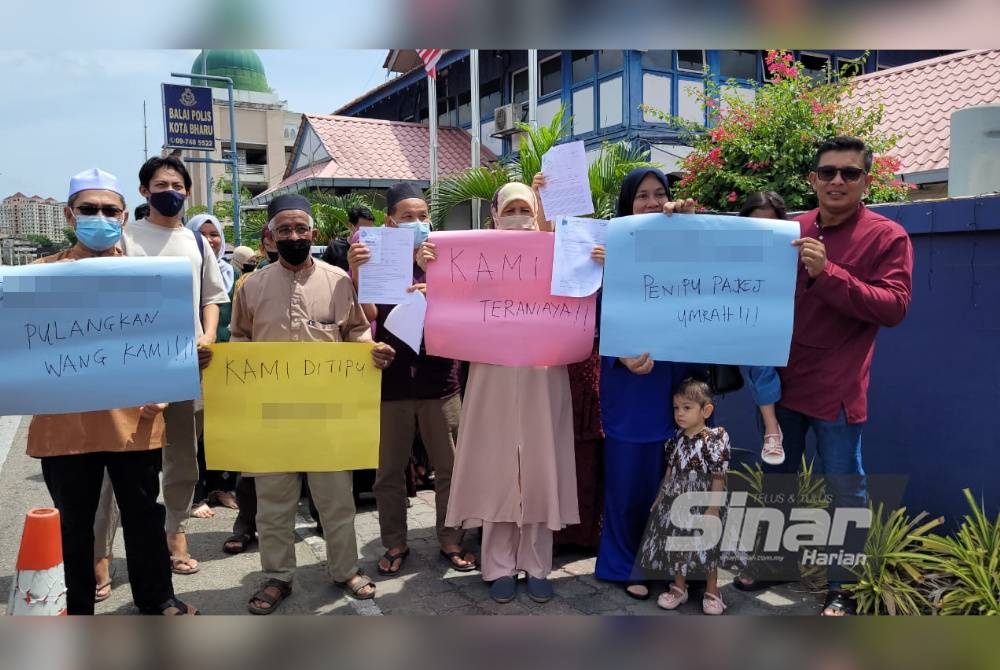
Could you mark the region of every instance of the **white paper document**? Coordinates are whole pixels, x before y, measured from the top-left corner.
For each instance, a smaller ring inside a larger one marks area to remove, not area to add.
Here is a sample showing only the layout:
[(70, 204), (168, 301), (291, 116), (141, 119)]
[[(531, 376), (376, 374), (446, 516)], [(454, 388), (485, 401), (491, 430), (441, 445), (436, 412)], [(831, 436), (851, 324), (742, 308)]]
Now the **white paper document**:
[(603, 278), (603, 266), (591, 258), (591, 254), (595, 246), (606, 244), (608, 220), (565, 217), (561, 217), (555, 220), (555, 231), (553, 265), (551, 288), (552, 296), (585, 297), (597, 291), (601, 286)]
[(385, 320), (385, 328), (391, 332), (411, 348), (414, 352), (419, 354), (422, 337), (427, 305), (425, 296), (419, 290), (408, 294), (405, 300), (392, 309)]
[(399, 304), (407, 299), (406, 289), (413, 284), (413, 230), (383, 227), (361, 227), (359, 231), (359, 241), (367, 246), (372, 257), (359, 268), (359, 301), (363, 303), (386, 304)]
[(583, 141), (577, 141), (554, 146), (542, 156), (541, 171), (545, 174), (546, 185), (539, 190), (546, 218), (553, 221), (559, 216), (580, 216), (594, 213), (593, 203), (588, 176), (588, 165)]

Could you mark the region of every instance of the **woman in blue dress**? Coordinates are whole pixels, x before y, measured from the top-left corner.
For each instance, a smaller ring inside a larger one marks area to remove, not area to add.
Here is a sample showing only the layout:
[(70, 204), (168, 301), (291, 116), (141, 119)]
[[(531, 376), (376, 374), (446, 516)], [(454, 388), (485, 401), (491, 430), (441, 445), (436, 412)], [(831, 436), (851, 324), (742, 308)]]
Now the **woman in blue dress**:
[[(703, 376), (700, 369), (690, 364), (651, 360), (648, 353), (633, 358), (602, 357), (600, 383), (601, 412), (605, 437), (604, 507), (602, 532), (595, 572), (597, 579), (622, 583), (628, 595), (642, 601), (649, 597), (649, 585), (635, 578), (633, 572), (643, 532), (664, 473), (664, 442), (676, 432), (672, 409), (673, 388), (688, 376)], [(694, 210), (693, 200), (670, 202), (667, 178), (656, 168), (638, 168), (628, 174), (623, 182), (616, 217), (648, 213), (688, 213)]]

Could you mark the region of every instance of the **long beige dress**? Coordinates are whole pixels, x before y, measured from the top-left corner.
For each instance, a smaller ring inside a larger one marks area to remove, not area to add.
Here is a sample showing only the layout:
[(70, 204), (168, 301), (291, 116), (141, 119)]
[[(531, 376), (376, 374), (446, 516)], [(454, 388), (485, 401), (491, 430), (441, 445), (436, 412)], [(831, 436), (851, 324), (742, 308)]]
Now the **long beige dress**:
[(554, 531), (579, 522), (574, 447), (573, 415), (568, 373), (565, 366), (543, 367), (512, 367), (472, 363), (460, 419), (456, 456), (446, 519), (447, 527), (479, 527), (485, 522), (513, 522), (519, 525), (542, 524)]

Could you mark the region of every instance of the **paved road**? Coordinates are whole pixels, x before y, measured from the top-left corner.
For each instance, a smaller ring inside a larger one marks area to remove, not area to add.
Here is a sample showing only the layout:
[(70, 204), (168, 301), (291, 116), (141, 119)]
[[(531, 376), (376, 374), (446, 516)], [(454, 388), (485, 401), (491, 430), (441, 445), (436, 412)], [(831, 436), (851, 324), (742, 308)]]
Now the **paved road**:
[[(303, 508), (298, 518), (296, 552), (298, 564), (294, 592), (275, 614), (411, 615), (464, 614), (536, 614), (559, 615), (592, 614), (680, 615), (700, 613), (700, 599), (694, 599), (674, 613), (658, 610), (653, 599), (642, 602), (628, 598), (619, 587), (594, 579), (594, 556), (577, 552), (559, 552), (554, 564), (555, 599), (542, 606), (528, 599), (523, 587), (516, 601), (502, 605), (493, 602), (478, 573), (460, 573), (450, 569), (439, 555), (433, 531), (434, 516), (433, 493), (420, 490), (409, 512), (411, 554), (400, 574), (391, 578), (377, 576), (374, 563), (382, 552), (374, 501), (363, 500), (355, 520), (363, 566), (377, 580), (377, 597), (374, 603), (351, 600), (328, 582), (324, 568), (325, 546)], [(213, 519), (191, 519), (188, 538), (192, 553), (201, 563), (198, 574), (173, 577), (178, 596), (210, 614), (246, 614), (245, 604), (260, 579), (257, 546), (242, 555), (230, 556), (220, 550), (224, 539), (229, 535), (235, 511), (216, 507)], [(5, 501), (0, 507), (0, 613), (5, 612), (25, 513), (30, 507), (51, 505), (37, 461), (24, 455), (28, 418), (0, 417), (0, 487)], [(819, 600), (799, 585), (789, 585), (759, 594), (745, 594), (725, 585), (722, 592), (730, 615), (810, 615), (818, 612)], [(114, 588), (111, 598), (97, 605), (98, 614), (133, 614), (137, 612), (131, 601), (121, 532), (115, 543)]]

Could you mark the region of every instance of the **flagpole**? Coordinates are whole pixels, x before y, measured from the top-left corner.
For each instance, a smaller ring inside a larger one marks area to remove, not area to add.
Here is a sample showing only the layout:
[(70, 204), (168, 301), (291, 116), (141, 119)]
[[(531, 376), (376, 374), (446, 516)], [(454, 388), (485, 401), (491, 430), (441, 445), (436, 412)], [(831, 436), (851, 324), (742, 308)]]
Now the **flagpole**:
[(436, 77), (432, 76), (428, 72), (428, 105), (430, 136), (430, 177), (431, 187), (433, 188), (437, 180), (437, 148), (438, 150), (437, 136), (438, 116), (437, 111), (436, 88)]
[[(481, 122), (479, 74), (479, 54), (477, 49), (471, 49), (470, 54), (470, 71), (471, 81), (470, 85), (471, 123), (472, 136), (471, 147), (471, 162), (473, 168), (479, 167), (481, 163)], [(481, 202), (478, 198), (473, 200), (471, 205), (472, 221), (472, 229), (479, 229), (481, 225)]]
[(528, 122), (536, 131), (538, 127), (537, 118), (538, 95), (537, 97), (538, 87), (537, 77), (538, 71), (538, 51), (535, 49), (528, 49), (528, 97), (529, 103)]

